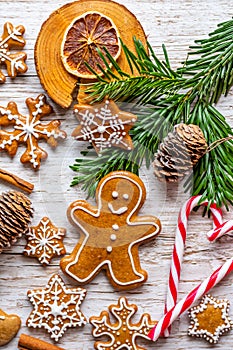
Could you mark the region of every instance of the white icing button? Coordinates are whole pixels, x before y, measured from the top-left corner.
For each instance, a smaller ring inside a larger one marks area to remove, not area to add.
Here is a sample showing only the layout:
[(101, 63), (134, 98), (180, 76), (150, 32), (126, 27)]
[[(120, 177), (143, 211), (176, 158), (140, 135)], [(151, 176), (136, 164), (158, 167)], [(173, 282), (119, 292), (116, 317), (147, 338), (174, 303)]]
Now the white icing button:
[(129, 195), (127, 194), (123, 194), (123, 198), (127, 200), (128, 198), (129, 200)]
[(113, 191), (112, 193), (112, 197), (115, 198), (119, 197), (118, 196), (118, 192), (117, 191)]
[(106, 248), (107, 252), (110, 252), (108, 253), (112, 252), (112, 248), (113, 247), (109, 246)]
[(117, 239), (117, 236), (114, 234), (111, 234), (110, 238), (113, 242), (114, 241)]
[(117, 224), (113, 224), (112, 227), (112, 229), (116, 231), (119, 230), (119, 226)]

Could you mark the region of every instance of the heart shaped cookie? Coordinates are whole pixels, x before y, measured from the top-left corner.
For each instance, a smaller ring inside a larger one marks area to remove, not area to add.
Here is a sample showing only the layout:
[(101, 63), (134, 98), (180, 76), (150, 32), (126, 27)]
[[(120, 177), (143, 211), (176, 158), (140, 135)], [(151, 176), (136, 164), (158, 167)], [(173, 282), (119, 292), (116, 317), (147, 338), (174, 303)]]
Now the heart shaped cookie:
[(12, 314), (9, 315), (4, 312), (4, 311), (0, 309), (0, 346), (2, 346), (6, 344), (12, 340), (16, 335), (21, 325), (21, 321), (18, 315)]

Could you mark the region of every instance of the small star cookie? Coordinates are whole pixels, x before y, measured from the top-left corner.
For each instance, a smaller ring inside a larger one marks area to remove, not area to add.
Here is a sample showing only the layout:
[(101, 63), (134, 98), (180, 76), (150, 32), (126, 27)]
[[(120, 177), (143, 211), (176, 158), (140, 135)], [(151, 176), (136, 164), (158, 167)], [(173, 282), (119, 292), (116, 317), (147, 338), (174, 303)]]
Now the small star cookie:
[(129, 132), (135, 122), (136, 122), (137, 118), (134, 114), (119, 110), (116, 104), (111, 100), (105, 100), (103, 103), (91, 106), (92, 105), (74, 105), (74, 113), (81, 124), (73, 131), (72, 135), (76, 140), (89, 141), (95, 149), (98, 154), (105, 149), (113, 147), (117, 147), (128, 150), (133, 149), (133, 144)]
[(59, 275), (55, 274), (50, 278), (47, 286), (43, 289), (29, 290), (27, 294), (34, 308), (27, 320), (25, 324), (29, 327), (38, 328), (45, 328), (54, 340), (57, 341), (62, 337), (67, 328), (81, 326), (86, 324), (86, 319), (85, 317), (79, 308), (86, 295), (86, 290), (78, 287), (74, 288), (67, 288)]
[(209, 295), (205, 295), (202, 299), (199, 305), (194, 307), (189, 310), (190, 324), (188, 331), (188, 335), (203, 338), (211, 343), (217, 343), (220, 337), (223, 333), (227, 332), (233, 328), (233, 323), (228, 315), (230, 302), (227, 299), (219, 300)]
[(39, 223), (38, 226), (30, 227), (28, 232), (24, 235), (27, 240), (27, 246), (26, 244), (23, 254), (32, 257), (36, 257), (42, 265), (48, 265), (53, 257), (57, 256), (64, 255), (66, 252), (65, 248), (63, 244), (63, 239), (65, 235), (66, 231), (64, 228), (59, 228), (53, 225), (50, 219), (44, 216)]

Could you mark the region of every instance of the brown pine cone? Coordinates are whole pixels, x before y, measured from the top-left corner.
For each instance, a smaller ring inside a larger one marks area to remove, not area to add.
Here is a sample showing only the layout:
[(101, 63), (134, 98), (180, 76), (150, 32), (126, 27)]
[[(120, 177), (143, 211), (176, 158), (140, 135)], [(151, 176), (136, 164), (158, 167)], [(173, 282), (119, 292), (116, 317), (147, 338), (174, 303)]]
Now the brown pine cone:
[(172, 132), (168, 133), (168, 134), (160, 145), (157, 152), (155, 156), (154, 164), (154, 172), (158, 179), (162, 181), (175, 182), (183, 178), (198, 161), (204, 154), (208, 146), (202, 131), (199, 126), (191, 124), (187, 125), (182, 123), (175, 126)]
[(28, 226), (30, 222), (33, 215), (33, 211), (30, 199), (21, 192), (13, 191), (9, 191), (0, 195), (0, 253), (4, 247), (9, 247), (16, 242), (18, 238), (22, 236), (28, 230)]

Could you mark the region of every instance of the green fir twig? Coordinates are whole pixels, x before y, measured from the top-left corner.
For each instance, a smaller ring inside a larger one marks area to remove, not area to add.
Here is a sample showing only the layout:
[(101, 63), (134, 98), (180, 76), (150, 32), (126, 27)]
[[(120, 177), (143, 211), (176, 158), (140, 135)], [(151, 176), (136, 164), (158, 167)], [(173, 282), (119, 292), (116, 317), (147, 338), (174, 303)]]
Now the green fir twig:
[[(72, 185), (81, 184), (86, 191), (92, 196), (100, 179), (110, 171), (125, 169), (138, 173), (140, 167), (144, 160), (149, 167), (159, 144), (175, 124), (182, 122), (196, 124), (201, 127), (208, 144), (232, 135), (232, 130), (221, 113), (212, 105), (219, 100), (221, 95), (227, 95), (233, 83), (233, 19), (218, 25), (218, 27), (207, 39), (196, 41), (196, 45), (191, 47), (186, 61), (182, 67), (174, 71), (171, 67), (165, 46), (163, 46), (164, 60), (159, 60), (152, 48), (148, 43), (150, 55), (139, 40), (134, 39), (136, 54), (132, 53), (123, 42), (122, 45), (123, 51), (127, 59), (132, 75), (127, 74), (115, 63), (114, 80), (110, 72), (112, 67), (106, 60), (106, 74), (100, 77), (98, 81), (86, 90), (97, 102), (106, 97), (121, 100), (132, 101), (137, 105), (146, 104), (145, 108), (148, 116), (138, 114), (138, 119), (131, 131), (135, 149), (130, 152), (119, 150), (103, 152), (102, 156), (91, 160), (87, 158), (77, 160), (71, 168), (81, 174), (74, 178)], [(228, 140), (209, 152), (200, 160), (194, 169), (194, 173), (192, 178), (187, 179), (185, 186), (188, 191), (192, 186), (192, 194), (202, 194), (202, 199), (208, 199), (209, 203), (216, 201), (218, 206), (232, 204), (233, 200), (233, 142)], [(112, 63), (108, 52), (106, 51), (107, 59)], [(137, 72), (138, 76), (134, 76), (133, 72)], [(151, 108), (146, 107), (149, 102)], [(196, 57), (190, 59), (191, 55)]]

